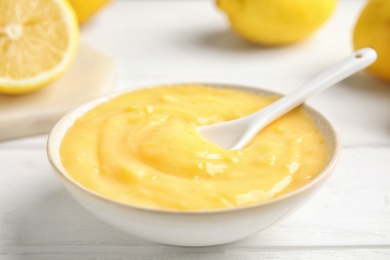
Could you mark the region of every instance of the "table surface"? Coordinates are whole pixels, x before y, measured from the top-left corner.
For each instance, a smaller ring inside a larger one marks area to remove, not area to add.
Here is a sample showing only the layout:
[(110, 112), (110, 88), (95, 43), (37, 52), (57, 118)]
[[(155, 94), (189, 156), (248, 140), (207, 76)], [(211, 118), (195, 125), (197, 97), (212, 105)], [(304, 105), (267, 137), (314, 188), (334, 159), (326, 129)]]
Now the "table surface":
[[(93, 259), (101, 257), (105, 259), (329, 259), (390, 259), (390, 86), (364, 73), (359, 73), (317, 96), (307, 102), (331, 119), (340, 134), (343, 144), (342, 155), (337, 169), (323, 188), (313, 199), (288, 219), (268, 229), (239, 242), (222, 246), (202, 248), (184, 248), (159, 245), (136, 238), (108, 226), (91, 215), (75, 202), (64, 189), (51, 168), (46, 157), (45, 148), (46, 136), (34, 137), (0, 143), (0, 259)], [(116, 1), (81, 29), (82, 40), (104, 52), (116, 62), (118, 76), (117, 89), (132, 88), (154, 84), (195, 81), (236, 83), (262, 87), (285, 93), (289, 92), (325, 68), (352, 52), (351, 34), (357, 16), (365, 1), (340, 1), (337, 11), (330, 21), (310, 39), (302, 43), (281, 48), (262, 48), (249, 45), (230, 32), (225, 18), (211, 1)]]

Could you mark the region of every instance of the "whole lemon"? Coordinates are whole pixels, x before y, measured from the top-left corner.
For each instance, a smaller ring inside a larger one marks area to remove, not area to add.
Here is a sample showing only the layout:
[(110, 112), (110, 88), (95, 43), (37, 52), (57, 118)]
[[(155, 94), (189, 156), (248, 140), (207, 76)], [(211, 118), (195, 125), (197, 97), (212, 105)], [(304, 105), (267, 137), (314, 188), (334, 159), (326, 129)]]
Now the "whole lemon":
[(226, 13), (230, 21), (232, 29), (244, 38), (255, 43), (266, 45), (281, 45), (293, 43), (301, 40), (307, 37), (319, 28), (330, 16), (333, 12), (336, 6), (337, 0), (217, 0), (218, 7)]
[(378, 54), (378, 57), (376, 62), (368, 68), (368, 71), (381, 78), (390, 81), (390, 0), (370, 0), (362, 12), (355, 27), (353, 40), (355, 49), (359, 49), (363, 47), (370, 47), (376, 50)]
[(76, 13), (79, 23), (80, 24), (84, 23), (86, 21), (92, 16), (106, 4), (112, 0), (68, 0), (74, 9)]

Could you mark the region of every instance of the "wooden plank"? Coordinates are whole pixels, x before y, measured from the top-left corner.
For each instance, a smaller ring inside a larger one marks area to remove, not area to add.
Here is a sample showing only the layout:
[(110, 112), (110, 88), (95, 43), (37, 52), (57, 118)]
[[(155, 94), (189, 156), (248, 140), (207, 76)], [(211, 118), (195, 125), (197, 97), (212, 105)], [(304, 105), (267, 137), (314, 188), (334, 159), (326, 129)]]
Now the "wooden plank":
[[(390, 245), (390, 175), (386, 169), (390, 169), (390, 147), (386, 148), (350, 148), (344, 150), (339, 166), (328, 182), (315, 197), (292, 217), (273, 227), (227, 247), (255, 247), (259, 246), (272, 247), (353, 246), (353, 245), (386, 247)], [(155, 244), (133, 237), (107, 226), (88, 213), (67, 194), (47, 162), (45, 150), (0, 150), (2, 161), (0, 168), (0, 181), (3, 185), (0, 190), (0, 246), (0, 252), (4, 254), (12, 247), (12, 252), (23, 251), (36, 246), (48, 249), (52, 246), (65, 246), (76, 247), (81, 250), (85, 246), (128, 246), (153, 247)]]
[[(61, 248), (51, 247), (50, 253), (41, 253), (38, 248), (35, 253), (21, 254), (14, 254), (0, 255), (0, 259), (16, 259), (21, 260), (26, 259), (33, 260), (37, 259), (41, 260), (64, 259), (120, 259), (145, 260), (149, 259), (170, 260), (180, 259), (189, 260), (235, 260), (276, 259), (286, 259), (290, 260), (309, 259), (317, 259), (322, 260), (334, 259), (353, 260), (358, 259), (365, 260), (388, 260), (390, 256), (390, 248), (363, 248), (365, 247), (347, 248), (340, 247), (334, 248), (264, 248), (260, 247), (254, 248), (240, 248), (214, 247), (193, 249), (187, 248), (165, 247), (160, 246), (146, 247), (139, 247), (127, 246), (125, 247), (84, 247), (82, 251), (78, 250), (80, 248)], [(57, 254), (52, 248), (59, 250)]]
[(0, 142), (0, 150), (6, 151), (7, 149), (12, 150), (18, 149), (16, 150), (25, 149), (33, 149), (44, 150), (46, 146), (47, 136), (48, 135), (38, 135), (38, 136), (23, 138), (13, 140), (5, 141)]

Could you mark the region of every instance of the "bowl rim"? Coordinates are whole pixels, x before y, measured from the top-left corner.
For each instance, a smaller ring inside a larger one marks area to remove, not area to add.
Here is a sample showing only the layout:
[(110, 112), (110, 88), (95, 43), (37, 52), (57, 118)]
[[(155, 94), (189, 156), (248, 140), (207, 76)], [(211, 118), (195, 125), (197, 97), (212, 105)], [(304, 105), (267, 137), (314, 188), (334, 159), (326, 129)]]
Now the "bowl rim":
[[(205, 82), (191, 82), (179, 83), (170, 83), (150, 85), (116, 91), (85, 103), (77, 107), (66, 114), (57, 122), (50, 132), (47, 140), (46, 149), (47, 156), (50, 163), (61, 180), (71, 185), (83, 193), (94, 198), (117, 207), (152, 213), (188, 215), (211, 214), (215, 214), (245, 210), (266, 206), (295, 196), (309, 189), (329, 176), (335, 167), (339, 159), (341, 151), (341, 143), (339, 135), (330, 121), (318, 111), (305, 103), (302, 105), (305, 110), (315, 114), (319, 118), (321, 122), (324, 122), (334, 142), (334, 150), (325, 167), (316, 177), (309, 182), (294, 190), (266, 201), (241, 206), (237, 206), (229, 208), (213, 209), (191, 210), (165, 209), (139, 206), (115, 200), (104, 196), (81, 185), (68, 175), (62, 165), (58, 165), (52, 153), (56, 137), (54, 135), (64, 128), (63, 134), (60, 139), (60, 143), (62, 142), (64, 135), (77, 119), (85, 113), (97, 106), (121, 95), (144, 89), (191, 85), (198, 85), (207, 87), (233, 89), (240, 90), (259, 95), (262, 93), (269, 96), (284, 96), (284, 94), (258, 87), (233, 83)], [(62, 125), (71, 117), (69, 126), (65, 127)], [(55, 149), (59, 154), (59, 146)]]

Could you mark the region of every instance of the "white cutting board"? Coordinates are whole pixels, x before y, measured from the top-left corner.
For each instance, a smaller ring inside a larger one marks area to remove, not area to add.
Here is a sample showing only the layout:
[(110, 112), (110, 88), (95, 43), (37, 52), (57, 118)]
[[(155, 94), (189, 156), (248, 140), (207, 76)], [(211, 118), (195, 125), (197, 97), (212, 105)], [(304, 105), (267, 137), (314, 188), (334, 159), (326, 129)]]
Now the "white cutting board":
[(57, 80), (48, 86), (36, 92), (20, 96), (14, 96), (0, 95), (0, 141), (8, 140), (26, 136), (48, 133), (57, 121), (66, 113), (72, 109), (90, 100), (98, 97), (111, 91), (114, 87), (114, 65), (112, 60), (96, 50), (84, 44), (81, 44), (75, 59), (69, 70)]

